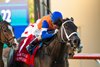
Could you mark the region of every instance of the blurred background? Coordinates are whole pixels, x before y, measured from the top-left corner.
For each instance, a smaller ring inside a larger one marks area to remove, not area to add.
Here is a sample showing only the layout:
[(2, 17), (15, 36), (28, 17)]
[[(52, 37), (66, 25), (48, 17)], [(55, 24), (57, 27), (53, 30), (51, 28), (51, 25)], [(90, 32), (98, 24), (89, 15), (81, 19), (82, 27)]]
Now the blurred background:
[[(19, 8), (20, 6), (26, 8), (23, 10), (25, 10), (23, 14), (25, 14), (25, 15), (23, 19), (27, 19), (26, 21), (28, 22), (22, 23), (22, 22), (22, 21), (17, 22), (20, 23), (19, 22), (23, 24), (21, 24), (21, 25), (15, 23), (14, 21), (10, 22), (14, 27), (15, 29), (16, 30), (15, 33), (17, 32), (19, 25), (21, 29), (20, 31), (23, 32), (23, 31), (28, 24), (33, 23), (38, 19), (45, 15), (49, 14), (48, 8), (49, 10), (50, 8), (51, 12), (56, 11), (61, 11), (64, 17), (64, 18), (69, 17), (73, 17), (75, 21), (75, 23), (78, 27), (78, 29), (79, 35), (82, 41), (83, 48), (82, 53), (91, 54), (100, 54), (100, 0), (16, 0), (18, 1), (14, 0), (0, 0), (0, 10), (1, 12), (3, 8), (6, 8), (7, 10), (7, 7), (11, 10), (11, 11), (13, 16), (14, 11), (13, 13), (13, 9), (16, 8), (20, 10), (22, 9)], [(73, 59), (69, 59), (69, 66), (72, 67), (100, 67), (100, 63), (99, 65), (95, 60), (91, 59), (93, 60), (85, 60)], [(44, 2), (47, 6), (47, 8), (43, 6), (42, 2)], [(17, 34), (16, 35), (17, 38), (20, 37), (21, 33)], [(17, 18), (17, 15), (14, 14), (15, 15), (14, 17), (16, 16)], [(6, 6), (6, 4), (8, 5), (10, 6)], [(17, 6), (15, 5), (13, 5), (16, 4), (17, 4)], [(12, 5), (13, 7), (15, 8), (12, 8)], [(20, 17), (18, 16), (18, 18), (16, 20)], [(11, 9), (9, 7), (10, 7), (11, 6)], [(9, 4), (13, 4), (11, 5)], [(26, 6), (23, 6), (24, 5)]]

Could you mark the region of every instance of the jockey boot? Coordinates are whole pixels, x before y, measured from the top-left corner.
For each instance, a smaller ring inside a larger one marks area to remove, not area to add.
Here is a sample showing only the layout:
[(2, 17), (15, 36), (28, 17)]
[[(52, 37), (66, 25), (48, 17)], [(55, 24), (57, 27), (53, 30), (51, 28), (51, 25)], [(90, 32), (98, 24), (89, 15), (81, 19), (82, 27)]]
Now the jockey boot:
[(39, 42), (37, 38), (33, 38), (35, 39), (27, 46), (26, 47), (26, 51), (27, 49), (28, 53), (32, 55), (34, 51), (34, 49), (35, 49), (37, 45), (35, 45)]

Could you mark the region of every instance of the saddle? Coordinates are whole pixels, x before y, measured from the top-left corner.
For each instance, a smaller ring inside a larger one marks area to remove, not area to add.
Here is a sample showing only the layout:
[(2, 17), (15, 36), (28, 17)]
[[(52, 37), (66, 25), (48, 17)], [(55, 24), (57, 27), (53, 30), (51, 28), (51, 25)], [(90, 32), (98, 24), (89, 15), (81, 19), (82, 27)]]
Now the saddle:
[[(38, 47), (42, 48), (44, 45), (46, 47), (47, 46), (53, 41), (56, 36), (55, 34), (53, 37), (46, 39), (43, 40), (39, 42), (34, 45), (31, 45), (31, 46), (27, 48), (26, 46), (26, 48), (28, 52), (28, 53), (32, 55), (33, 54), (36, 47)], [(32, 43), (31, 42), (31, 44), (32, 44)], [(28, 50), (29, 49), (31, 50)]]

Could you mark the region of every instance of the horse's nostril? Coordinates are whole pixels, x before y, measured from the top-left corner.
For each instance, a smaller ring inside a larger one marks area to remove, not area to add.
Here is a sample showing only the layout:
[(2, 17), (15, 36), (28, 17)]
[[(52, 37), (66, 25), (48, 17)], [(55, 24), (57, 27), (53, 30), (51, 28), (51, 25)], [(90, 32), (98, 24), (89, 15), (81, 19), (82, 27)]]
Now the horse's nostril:
[(77, 40), (74, 40), (74, 43), (77, 43)]
[(72, 55), (72, 53), (69, 53), (69, 55)]
[(81, 40), (77, 39), (73, 41), (73, 43), (78, 44), (81, 42), (79, 41)]

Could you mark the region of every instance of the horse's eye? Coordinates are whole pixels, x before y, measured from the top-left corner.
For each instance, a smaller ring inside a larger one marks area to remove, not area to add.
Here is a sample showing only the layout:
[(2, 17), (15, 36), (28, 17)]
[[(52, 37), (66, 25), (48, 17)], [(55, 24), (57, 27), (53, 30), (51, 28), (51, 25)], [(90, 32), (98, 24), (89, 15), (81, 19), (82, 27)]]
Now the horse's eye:
[(7, 32), (7, 30), (4, 30), (4, 32)]

